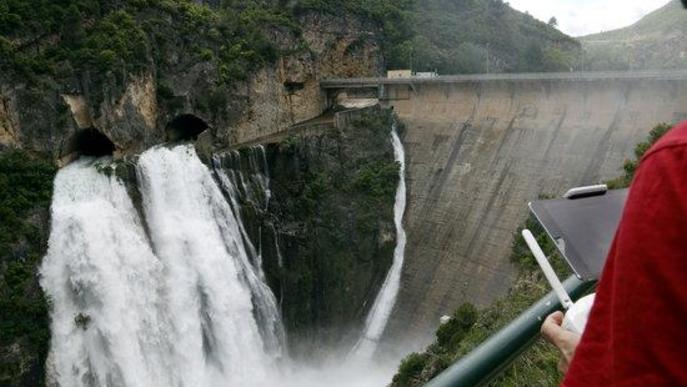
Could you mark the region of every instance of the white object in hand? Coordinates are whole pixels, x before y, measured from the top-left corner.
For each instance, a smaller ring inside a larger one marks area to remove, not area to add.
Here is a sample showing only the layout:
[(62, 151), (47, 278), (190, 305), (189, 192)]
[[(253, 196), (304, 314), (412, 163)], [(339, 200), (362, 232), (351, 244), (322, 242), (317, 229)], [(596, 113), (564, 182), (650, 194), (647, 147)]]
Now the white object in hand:
[(581, 335), (584, 332), (590, 312), (594, 302), (595, 294), (591, 294), (582, 298), (572, 305), (567, 311), (564, 318), (562, 326), (565, 329), (571, 332), (576, 333)]

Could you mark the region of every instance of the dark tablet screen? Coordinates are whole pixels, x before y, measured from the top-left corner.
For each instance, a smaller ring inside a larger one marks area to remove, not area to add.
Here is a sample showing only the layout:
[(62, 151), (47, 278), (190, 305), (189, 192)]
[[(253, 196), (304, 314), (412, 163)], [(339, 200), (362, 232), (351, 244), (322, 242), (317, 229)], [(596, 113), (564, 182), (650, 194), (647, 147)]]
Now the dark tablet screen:
[(545, 229), (578, 277), (584, 280), (595, 280), (599, 278), (620, 220), (627, 196), (628, 189), (607, 191), (604, 195), (575, 199), (561, 199), (534, 201), (530, 205), (530, 209)]

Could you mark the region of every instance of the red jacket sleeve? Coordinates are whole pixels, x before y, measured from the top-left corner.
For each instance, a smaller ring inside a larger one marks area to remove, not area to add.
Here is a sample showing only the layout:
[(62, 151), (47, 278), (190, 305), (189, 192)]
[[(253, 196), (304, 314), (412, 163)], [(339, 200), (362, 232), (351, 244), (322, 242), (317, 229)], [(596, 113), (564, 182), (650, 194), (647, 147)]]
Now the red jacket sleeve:
[(687, 125), (671, 130), (643, 159), (635, 177), (622, 218), (597, 290), (597, 296), (588, 324), (563, 385), (568, 387), (587, 386), (687, 386)]

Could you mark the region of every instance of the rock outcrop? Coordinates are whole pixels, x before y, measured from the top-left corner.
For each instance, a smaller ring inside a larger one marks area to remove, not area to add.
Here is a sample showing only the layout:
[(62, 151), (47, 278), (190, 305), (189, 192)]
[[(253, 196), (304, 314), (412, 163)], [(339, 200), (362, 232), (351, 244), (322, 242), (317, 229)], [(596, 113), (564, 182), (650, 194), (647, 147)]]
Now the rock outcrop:
[[(280, 58), (274, 66), (265, 67), (257, 72), (251, 80), (244, 86), (246, 91), (244, 97), (248, 102), (243, 113), (234, 125), (227, 125), (217, 132), (217, 137), (239, 143), (267, 136), (283, 130), (294, 124), (319, 116), (325, 107), (319, 83), (320, 79), (340, 77), (377, 76), (383, 72), (383, 60), (381, 54), (381, 43), (376, 27), (359, 19), (308, 13), (300, 18), (299, 23), (303, 29), (303, 39), (310, 51)], [(292, 47), (296, 38), (288, 36), (284, 31), (274, 31), (273, 37), (281, 49), (286, 50)]]

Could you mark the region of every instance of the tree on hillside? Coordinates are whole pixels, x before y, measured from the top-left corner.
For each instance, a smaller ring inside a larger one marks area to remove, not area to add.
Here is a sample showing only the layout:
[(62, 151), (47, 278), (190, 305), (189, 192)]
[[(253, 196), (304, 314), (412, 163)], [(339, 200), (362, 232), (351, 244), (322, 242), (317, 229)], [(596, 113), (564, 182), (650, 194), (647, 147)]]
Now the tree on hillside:
[(551, 27), (556, 28), (558, 27), (558, 22), (556, 17), (555, 16), (550, 18), (547, 24)]

